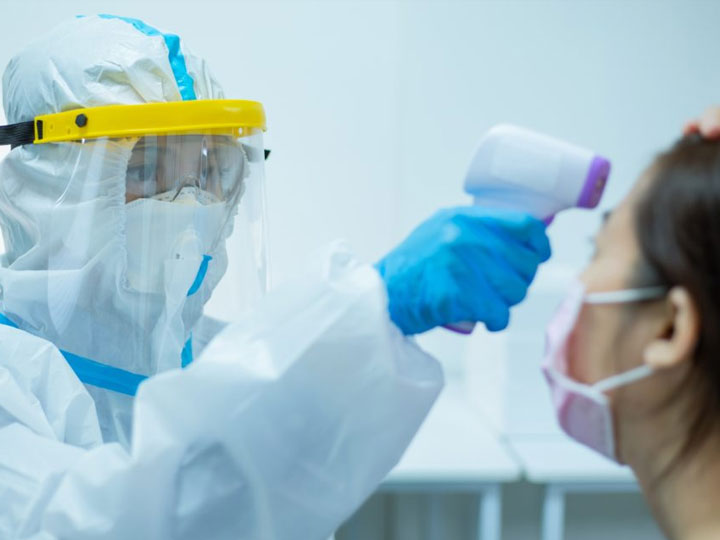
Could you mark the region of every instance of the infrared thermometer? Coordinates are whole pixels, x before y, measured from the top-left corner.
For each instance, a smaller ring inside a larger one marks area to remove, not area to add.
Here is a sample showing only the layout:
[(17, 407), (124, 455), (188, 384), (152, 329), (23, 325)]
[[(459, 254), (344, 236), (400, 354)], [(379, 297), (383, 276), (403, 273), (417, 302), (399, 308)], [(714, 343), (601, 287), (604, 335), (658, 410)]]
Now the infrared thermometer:
[[(481, 140), (471, 161), (464, 182), (464, 190), (472, 196), (476, 205), (526, 212), (550, 225), (556, 213), (569, 208), (595, 208), (600, 201), (610, 172), (610, 161), (588, 149), (523, 128), (504, 124), (492, 127)], [(453, 331), (470, 334), (476, 324), (471, 322), (462, 322), (446, 326)]]

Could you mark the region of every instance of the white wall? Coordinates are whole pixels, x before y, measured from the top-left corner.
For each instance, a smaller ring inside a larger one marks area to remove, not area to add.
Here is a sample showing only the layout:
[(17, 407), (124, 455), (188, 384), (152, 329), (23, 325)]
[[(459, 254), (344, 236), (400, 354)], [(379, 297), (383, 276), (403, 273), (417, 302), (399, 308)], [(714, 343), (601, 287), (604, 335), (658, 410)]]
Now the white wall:
[[(494, 123), (507, 120), (585, 144), (611, 157), (614, 169), (603, 207), (613, 207), (651, 156), (677, 136), (684, 121), (711, 103), (720, 101), (720, 72), (718, 68), (720, 1), (571, 1), (318, 2), (298, 0), (285, 2), (85, 1), (48, 2), (29, 0), (4, 3), (0, 37), (0, 65), (5, 65), (13, 51), (63, 18), (82, 13), (107, 12), (142, 18), (149, 23), (180, 34), (193, 49), (209, 59), (228, 96), (261, 100), (267, 108), (273, 154), (267, 168), (273, 276), (282, 281), (309, 251), (336, 237), (345, 237), (363, 259), (375, 260), (402, 238), (411, 227), (439, 207), (468, 201), (460, 189), (465, 166), (480, 134)], [(586, 240), (598, 222), (597, 213), (570, 212), (550, 228), (556, 261), (577, 269), (588, 252)], [(461, 375), (468, 341), (440, 330), (421, 340), (447, 364), (451, 373)], [(615, 538), (639, 538), (616, 531)]]

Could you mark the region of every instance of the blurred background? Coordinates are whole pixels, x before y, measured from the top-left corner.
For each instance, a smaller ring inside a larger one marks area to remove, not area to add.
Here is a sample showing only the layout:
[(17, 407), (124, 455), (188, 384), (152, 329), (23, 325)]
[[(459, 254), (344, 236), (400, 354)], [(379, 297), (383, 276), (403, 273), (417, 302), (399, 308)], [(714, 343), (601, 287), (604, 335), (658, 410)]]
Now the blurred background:
[[(480, 135), (497, 122), (512, 122), (586, 146), (611, 158), (614, 169), (600, 211), (567, 211), (549, 227), (555, 256), (541, 271), (526, 303), (515, 311), (509, 331), (491, 336), (479, 329), (469, 338), (438, 330), (419, 339), (445, 366), (448, 385), (438, 405), (401, 464), (376, 495), (336, 534), (338, 539), (502, 538), (507, 539), (661, 539), (629, 473), (576, 447), (557, 430), (538, 368), (542, 353), (543, 329), (569, 278), (583, 266), (602, 211), (616, 205), (654, 154), (678, 137), (684, 122), (720, 100), (720, 71), (718, 67), (720, 2), (714, 1), (408, 1), (132, 1), (5, 1), (0, 64), (6, 65), (13, 53), (66, 17), (102, 12), (139, 18), (160, 29), (179, 34), (190, 49), (206, 57), (229, 97), (263, 101), (268, 115), (267, 146), (273, 150), (266, 167), (272, 278), (282, 282), (316, 249), (334, 239), (345, 238), (362, 260), (375, 261), (436, 209), (471, 201), (462, 191), (463, 176)], [(210, 306), (211, 313), (222, 315), (228, 308), (220, 298)]]

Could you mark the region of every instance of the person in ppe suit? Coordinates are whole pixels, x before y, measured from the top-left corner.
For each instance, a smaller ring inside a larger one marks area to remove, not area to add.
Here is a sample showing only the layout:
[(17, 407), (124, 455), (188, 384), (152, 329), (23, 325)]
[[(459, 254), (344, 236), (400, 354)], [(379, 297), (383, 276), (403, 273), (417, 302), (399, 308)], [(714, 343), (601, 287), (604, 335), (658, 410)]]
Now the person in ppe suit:
[[(92, 15), (65, 22), (12, 59), (2, 79), (7, 126), (0, 128), (0, 140), (14, 147), (0, 165), (0, 222), (6, 249), (0, 271), (0, 538), (32, 539), (225, 538), (268, 539), (325, 539), (364, 501), (400, 457), (443, 385), (440, 366), (407, 336), (462, 320), (483, 322), (494, 331), (508, 323), (509, 307), (523, 298), (539, 264), (550, 256), (543, 224), (527, 216), (472, 207), (443, 210), (419, 226), (403, 243), (374, 265), (359, 263), (343, 245), (329, 246), (303, 275), (267, 294), (262, 191), (264, 111), (259, 103), (227, 99), (203, 60), (189, 52), (176, 35), (164, 34), (136, 19)], [(223, 291), (247, 313), (228, 325), (203, 316), (203, 308), (215, 289), (221, 292), (226, 273), (233, 288)]]

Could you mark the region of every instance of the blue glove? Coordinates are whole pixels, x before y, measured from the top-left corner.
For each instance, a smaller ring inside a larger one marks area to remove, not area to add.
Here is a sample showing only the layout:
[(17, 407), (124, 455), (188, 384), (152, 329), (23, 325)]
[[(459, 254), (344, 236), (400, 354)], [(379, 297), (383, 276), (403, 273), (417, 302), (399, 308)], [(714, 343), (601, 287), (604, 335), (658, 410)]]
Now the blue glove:
[(375, 265), (385, 282), (388, 292), (390, 317), (404, 334), (417, 334), (439, 326), (466, 321), (483, 322), (490, 331), (504, 330), (509, 321), (509, 308), (523, 299), (539, 265), (550, 257), (550, 245), (542, 222), (528, 215), (518, 212), (472, 206), (442, 210), (416, 228), (406, 240)]

